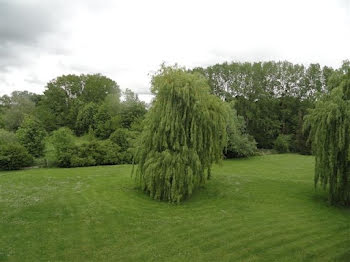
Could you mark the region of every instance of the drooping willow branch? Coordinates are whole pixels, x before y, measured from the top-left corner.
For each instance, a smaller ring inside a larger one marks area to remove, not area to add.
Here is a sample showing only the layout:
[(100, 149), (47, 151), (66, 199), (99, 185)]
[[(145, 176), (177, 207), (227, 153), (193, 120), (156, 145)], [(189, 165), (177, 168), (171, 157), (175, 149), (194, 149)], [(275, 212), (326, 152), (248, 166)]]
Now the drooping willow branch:
[(136, 170), (136, 180), (139, 186), (153, 198), (173, 202), (179, 202), (191, 195), (195, 189), (204, 184), (209, 177), (212, 163), (220, 159), (226, 142), (227, 106), (217, 97), (209, 93), (209, 88), (205, 79), (198, 74), (189, 73), (182, 69), (175, 67), (162, 67), (159, 73), (154, 76), (152, 82), (152, 91), (156, 96), (145, 120), (145, 125), (136, 156), (138, 166)]
[(329, 193), (329, 199), (332, 204), (350, 205), (350, 151), (349, 149), (350, 143), (350, 74), (348, 71), (338, 88), (333, 89), (331, 93), (316, 104), (316, 108), (310, 111), (310, 114), (305, 117), (306, 123), (306, 128), (310, 128), (310, 137), (313, 143), (313, 150), (316, 158), (315, 169), (315, 187), (319, 182)]

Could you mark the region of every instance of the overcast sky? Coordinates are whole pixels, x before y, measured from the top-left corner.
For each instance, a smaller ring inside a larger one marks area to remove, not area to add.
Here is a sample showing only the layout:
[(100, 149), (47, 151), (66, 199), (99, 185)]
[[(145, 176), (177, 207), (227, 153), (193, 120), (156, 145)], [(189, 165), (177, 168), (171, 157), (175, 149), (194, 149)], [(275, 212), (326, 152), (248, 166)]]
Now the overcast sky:
[(43, 93), (47, 82), (62, 74), (100, 73), (115, 80), (122, 89), (129, 88), (140, 95), (141, 99), (149, 101), (150, 73), (155, 72), (163, 61), (169, 64), (177, 63), (185, 67), (204, 66), (226, 61), (252, 61), (285, 60), (302, 64), (317, 63), (337, 67), (341, 65), (342, 60), (350, 59), (350, 0), (237, 0), (225, 1), (221, 0), (207, 1), (184, 0), (110, 1), (77, 0), (73, 1), (55, 0), (46, 1), (32, 0), (0, 0), (0, 95), (8, 94), (15, 90), (27, 90), (38, 93)]

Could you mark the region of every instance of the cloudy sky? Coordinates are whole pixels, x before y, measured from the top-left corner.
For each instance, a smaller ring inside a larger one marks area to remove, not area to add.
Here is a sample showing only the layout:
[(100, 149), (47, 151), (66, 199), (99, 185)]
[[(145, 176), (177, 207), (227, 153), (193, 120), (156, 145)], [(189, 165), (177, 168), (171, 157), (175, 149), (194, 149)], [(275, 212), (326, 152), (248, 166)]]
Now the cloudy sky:
[(101, 73), (115, 80), (123, 89), (130, 88), (144, 100), (149, 101), (150, 74), (158, 69), (162, 61), (170, 64), (177, 63), (185, 67), (204, 66), (226, 61), (249, 61), (288, 60), (295, 63), (316, 63), (337, 67), (341, 65), (342, 60), (350, 59), (350, 0), (216, 0), (210, 1), (198, 0), (149, 0), (105, 1), (81, 0), (70, 1), (58, 0), (42, 1), (36, 0), (0, 0), (0, 95), (8, 94), (15, 90), (27, 90), (41, 94), (45, 89), (45, 83), (62, 74)]

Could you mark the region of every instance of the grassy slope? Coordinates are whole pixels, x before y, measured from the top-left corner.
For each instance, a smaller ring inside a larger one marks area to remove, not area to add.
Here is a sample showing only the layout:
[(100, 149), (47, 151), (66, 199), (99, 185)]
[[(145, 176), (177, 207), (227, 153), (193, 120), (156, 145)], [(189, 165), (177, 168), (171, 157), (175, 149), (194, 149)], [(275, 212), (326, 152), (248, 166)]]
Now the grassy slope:
[(222, 165), (214, 167), (213, 179), (189, 200), (179, 206), (151, 200), (143, 194), (134, 189), (130, 174), (131, 166), (113, 166), (67, 169), (36, 169), (14, 172), (0, 172), (0, 261), (350, 261), (350, 209), (329, 207), (325, 201), (325, 193), (321, 191), (314, 192), (313, 183), (313, 158), (299, 155), (271, 155), (244, 160), (223, 161)]

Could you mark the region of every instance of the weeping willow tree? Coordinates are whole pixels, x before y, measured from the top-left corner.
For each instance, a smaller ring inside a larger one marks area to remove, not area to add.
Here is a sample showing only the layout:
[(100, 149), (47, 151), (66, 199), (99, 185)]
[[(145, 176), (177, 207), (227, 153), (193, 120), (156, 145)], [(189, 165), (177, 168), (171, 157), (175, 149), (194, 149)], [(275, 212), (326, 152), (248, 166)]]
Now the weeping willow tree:
[(136, 160), (138, 164), (135, 174), (137, 184), (148, 194), (155, 199), (173, 202), (180, 202), (190, 196), (196, 188), (204, 184), (209, 177), (212, 163), (220, 160), (226, 140), (226, 129), (227, 107), (219, 98), (210, 94), (207, 82), (201, 75), (187, 72), (183, 69), (176, 67), (167, 67), (163, 66), (157, 74), (152, 78), (152, 92), (156, 96), (146, 117), (144, 129), (136, 155)]
[(319, 182), (329, 193), (329, 199), (332, 204), (350, 205), (350, 134), (349, 130), (350, 124), (350, 71), (343, 75), (338, 87), (333, 89), (329, 95), (317, 103), (315, 109), (311, 110), (310, 114), (305, 118), (306, 128), (310, 128), (310, 137), (313, 143), (313, 149), (315, 156), (315, 187)]

